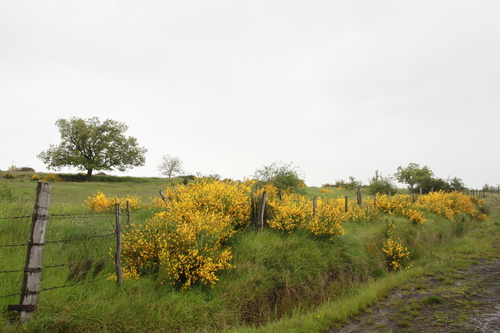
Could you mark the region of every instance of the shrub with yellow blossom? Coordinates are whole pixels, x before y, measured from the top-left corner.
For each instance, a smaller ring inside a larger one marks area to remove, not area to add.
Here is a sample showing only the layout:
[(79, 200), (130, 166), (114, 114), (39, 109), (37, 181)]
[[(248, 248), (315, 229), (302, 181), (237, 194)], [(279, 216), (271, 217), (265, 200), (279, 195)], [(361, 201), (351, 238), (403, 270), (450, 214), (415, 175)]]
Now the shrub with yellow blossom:
[(395, 271), (401, 269), (406, 269), (410, 268), (414, 264), (411, 260), (411, 253), (408, 248), (404, 246), (400, 238), (393, 239), (393, 232), (397, 225), (392, 221), (388, 221), (388, 226), (389, 228), (387, 232), (388, 236), (387, 240), (383, 243), (382, 248), (382, 252), (384, 253), (387, 265), (388, 265), (389, 269)]
[(298, 229), (306, 230), (318, 236), (327, 236), (332, 237), (344, 234), (344, 230), (340, 224), (348, 217), (343, 211), (343, 203), (339, 205), (339, 200), (325, 200), (321, 199), (317, 200), (316, 213), (313, 212), (313, 204), (311, 200), (303, 196), (292, 193), (286, 193), (281, 200), (273, 200), (268, 203), (270, 210), (268, 222), (269, 227), (289, 232)]
[(48, 182), (62, 182), (63, 180), (58, 176), (52, 173), (50, 173), (46, 175), (42, 180)]
[(270, 212), (270, 217), (267, 222), (270, 227), (276, 229), (291, 232), (298, 228), (303, 228), (312, 214), (312, 205), (310, 200), (303, 196), (293, 193), (288, 193), (283, 195), (282, 199), (272, 200), (268, 201), (268, 204)]
[(108, 197), (103, 193), (99, 191), (92, 197), (88, 197), (85, 202), (89, 208), (97, 212), (103, 212), (108, 211), (114, 207), (114, 205), (118, 203), (122, 207), (126, 207), (128, 200), (130, 207), (130, 209), (133, 210), (140, 208), (142, 204), (139, 197), (134, 196), (120, 197)]
[(413, 264), (411, 261), (411, 254), (407, 247), (404, 246), (399, 238), (398, 239), (388, 238), (383, 244), (382, 251), (385, 253), (386, 261), (390, 269), (395, 271), (403, 268), (406, 269), (410, 268)]
[(218, 271), (231, 268), (232, 249), (226, 245), (228, 241), (234, 234), (237, 228), (247, 223), (250, 218), (250, 190), (253, 183), (247, 182), (237, 184), (207, 179), (201, 179), (187, 185), (179, 185), (169, 188), (165, 193), (167, 199), (163, 204), (166, 209), (141, 225), (133, 227), (123, 235), (123, 251), (125, 276), (136, 277), (147, 275), (157, 277), (160, 283), (167, 282), (176, 285), (185, 290), (196, 283), (216, 284)]
[(476, 212), (473, 199), (469, 196), (463, 193), (455, 191), (453, 192), (447, 193), (443, 191), (431, 193), (419, 197), (416, 202), (416, 205), (428, 211), (441, 216), (451, 221), (455, 221), (454, 217), (463, 213), (473, 216)]
[(216, 272), (234, 267), (229, 263), (232, 258), (232, 249), (224, 244), (231, 238), (235, 232), (232, 221), (232, 217), (219, 212), (215, 213), (205, 212), (194, 212), (182, 224), (173, 216), (161, 216), (158, 222), (170, 231), (159, 240), (164, 242), (160, 247), (159, 260), (160, 266), (160, 283), (168, 282), (178, 285), (183, 289), (187, 289), (196, 282), (200, 282), (204, 284), (215, 284), (218, 280)]
[[(425, 222), (425, 212), (431, 212), (453, 220), (454, 216), (464, 213), (475, 214), (474, 199), (457, 192), (451, 193), (437, 192), (414, 199), (410, 195), (378, 196), (376, 201), (366, 200), (361, 207), (354, 202), (350, 202), (346, 211), (344, 198), (333, 199), (318, 198), (314, 209), (312, 200), (304, 196), (286, 191), (281, 191), (269, 184), (254, 188), (256, 182), (248, 181), (240, 183), (207, 179), (199, 179), (186, 185), (181, 184), (167, 188), (165, 192), (166, 200), (156, 199), (154, 205), (165, 209), (141, 225), (133, 226), (124, 234), (123, 252), (125, 276), (131, 277), (150, 276), (157, 278), (160, 283), (171, 283), (185, 290), (196, 283), (213, 284), (218, 281), (217, 272), (231, 268), (232, 250), (227, 244), (236, 232), (250, 221), (255, 204), (266, 190), (267, 196), (267, 222), (270, 227), (288, 233), (301, 229), (320, 237), (334, 238), (345, 233), (343, 225), (346, 221), (358, 222), (376, 220), (381, 213), (405, 217), (417, 225)], [(391, 224), (388, 237), (381, 247), (391, 270), (411, 267), (411, 253), (401, 240), (392, 236), (392, 230), (395, 226)], [(98, 211), (109, 209), (119, 198), (108, 198), (99, 191), (95, 197), (89, 198), (88, 206)], [(478, 220), (484, 216), (478, 215)]]
[(420, 205), (416, 205), (412, 200), (411, 196), (407, 195), (396, 194), (395, 196), (379, 195), (377, 196), (377, 200), (375, 204), (375, 208), (381, 211), (390, 215), (407, 217), (411, 221), (417, 224), (421, 224), (425, 222), (424, 214), (421, 208), (424, 208)]

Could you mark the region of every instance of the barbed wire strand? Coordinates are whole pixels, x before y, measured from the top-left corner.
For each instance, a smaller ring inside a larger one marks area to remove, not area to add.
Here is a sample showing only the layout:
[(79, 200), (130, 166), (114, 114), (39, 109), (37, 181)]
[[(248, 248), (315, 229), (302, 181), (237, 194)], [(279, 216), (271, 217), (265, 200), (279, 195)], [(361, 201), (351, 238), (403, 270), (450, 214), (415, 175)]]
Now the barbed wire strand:
[(31, 218), (32, 216), (33, 215), (29, 215), (25, 216), (20, 216), (4, 217), (0, 217), (0, 220), (17, 219), (20, 219)]
[[(102, 235), (90, 236), (81, 237), (66, 239), (52, 241), (48, 241), (42, 244), (31, 244), (34, 245), (44, 245), (49, 244), (62, 242), (66, 242), (80, 240), (105, 237), (109, 237), (116, 234), (115, 230), (113, 232), (106, 234)], [(29, 243), (26, 243), (22, 244), (14, 244), (0, 245), (0, 247), (16, 247), (25, 246), (29, 245)]]
[(5, 273), (12, 273), (23, 272), (26, 270), (22, 269), (17, 269), (19, 270), (14, 270), (0, 271), (0, 274)]
[(67, 285), (53, 287), (47, 288), (42, 288), (41, 287), (40, 292), (63, 288), (90, 283), (94, 283), (108, 279), (108, 277), (107, 277), (99, 279), (90, 281), (84, 281), (71, 284)]
[(0, 296), (0, 298), (5, 298), (9, 297), (18, 296), (22, 295), (22, 293), (18, 293), (16, 294), (12, 294), (8, 295)]
[[(70, 287), (74, 286), (79, 285), (90, 283), (94, 283), (108, 279), (108, 277), (104, 278), (90, 281), (85, 281), (79, 282), (72, 284), (60, 286), (53, 287), (47, 288), (41, 288), (39, 291), (39, 292), (33, 294), (38, 294), (43, 291), (48, 291), (57, 289)], [(15, 293), (17, 294), (12, 294), (0, 296), (0, 298), (4, 298), (23, 295), (23, 293)]]
[(0, 247), (12, 247), (27, 246), (28, 244), (29, 243), (26, 243), (22, 244), (14, 244), (0, 245)]
[[(41, 269), (42, 268), (55, 268), (67, 266), (69, 266), (74, 262), (70, 262), (65, 264), (47, 265), (42, 265)], [(15, 270), (12, 270), (0, 271), (0, 274), (5, 273), (12, 273), (25, 272), (25, 269), (19, 269)], [(111, 257), (105, 256), (100, 256), (98, 257), (91, 259), (95, 261), (106, 259)]]
[(73, 241), (80, 240), (88, 239), (97, 238), (109, 237), (114, 235), (117, 233), (114, 231), (108, 234), (92, 236), (78, 237), (74, 238), (66, 239), (51, 241), (46, 241), (43, 245), (56, 243)]

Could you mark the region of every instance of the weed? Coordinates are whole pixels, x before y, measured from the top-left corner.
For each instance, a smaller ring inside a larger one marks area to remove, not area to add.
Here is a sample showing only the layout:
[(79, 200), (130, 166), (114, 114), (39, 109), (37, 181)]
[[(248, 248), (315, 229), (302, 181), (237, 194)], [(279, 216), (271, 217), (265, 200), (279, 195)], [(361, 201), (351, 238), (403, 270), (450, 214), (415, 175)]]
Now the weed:
[(423, 304), (430, 305), (435, 304), (439, 304), (445, 301), (440, 297), (436, 295), (432, 295), (427, 297), (422, 300)]

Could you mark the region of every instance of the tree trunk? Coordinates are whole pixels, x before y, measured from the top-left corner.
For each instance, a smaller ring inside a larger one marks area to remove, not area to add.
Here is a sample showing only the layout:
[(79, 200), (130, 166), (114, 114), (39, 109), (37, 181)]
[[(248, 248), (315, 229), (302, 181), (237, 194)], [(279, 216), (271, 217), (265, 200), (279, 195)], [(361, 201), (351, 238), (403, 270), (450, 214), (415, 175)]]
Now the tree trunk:
[(86, 181), (88, 182), (92, 181), (91, 180), (93, 169), (89, 169), (87, 170)]

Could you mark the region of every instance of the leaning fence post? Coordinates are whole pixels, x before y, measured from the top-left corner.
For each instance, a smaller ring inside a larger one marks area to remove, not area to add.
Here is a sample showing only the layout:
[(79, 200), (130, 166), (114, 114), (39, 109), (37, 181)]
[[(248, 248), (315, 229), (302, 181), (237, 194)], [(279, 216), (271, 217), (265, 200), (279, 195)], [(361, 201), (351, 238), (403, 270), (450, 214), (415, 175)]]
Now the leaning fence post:
[(259, 211), (259, 224), (260, 230), (263, 230), (264, 226), (265, 212), (266, 202), (267, 192), (265, 191), (263, 191), (261, 202), (261, 205)]
[(28, 242), (22, 289), (20, 303), (18, 306), (9, 306), (9, 310), (18, 310), (20, 315), (20, 323), (23, 324), (29, 319), (31, 312), (35, 310), (39, 294), (44, 244), (46, 233), (46, 228), (50, 203), (51, 185), (46, 182), (37, 182), (36, 200), (34, 208), (30, 233), (30, 237)]
[(168, 200), (163, 190), (160, 190), (159, 193), (166, 206), (168, 207)]
[(121, 211), (119, 203), (115, 204), (116, 227), (116, 248), (115, 261), (117, 273), (117, 285), (121, 287), (123, 280), (123, 275), (121, 263), (121, 250), (122, 244), (121, 225), (121, 221), (120, 214), (121, 216)]

